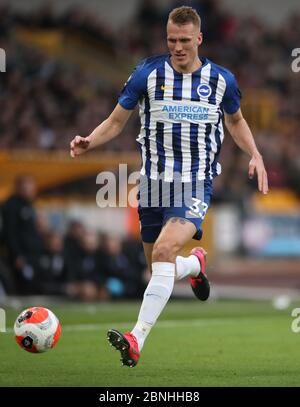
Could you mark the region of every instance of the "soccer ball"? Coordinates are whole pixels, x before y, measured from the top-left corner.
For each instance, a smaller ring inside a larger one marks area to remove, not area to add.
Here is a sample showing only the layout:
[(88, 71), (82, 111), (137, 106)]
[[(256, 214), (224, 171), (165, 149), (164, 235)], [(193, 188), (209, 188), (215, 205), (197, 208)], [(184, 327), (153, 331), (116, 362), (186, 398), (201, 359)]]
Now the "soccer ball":
[(39, 353), (44, 352), (54, 347), (58, 341), (60, 336), (61, 330), (60, 322), (54, 314), (54, 313), (47, 309), (42, 307), (30, 307), (32, 308), (25, 309), (17, 318), (14, 325), (15, 338), (20, 347), (29, 352), (34, 353)]

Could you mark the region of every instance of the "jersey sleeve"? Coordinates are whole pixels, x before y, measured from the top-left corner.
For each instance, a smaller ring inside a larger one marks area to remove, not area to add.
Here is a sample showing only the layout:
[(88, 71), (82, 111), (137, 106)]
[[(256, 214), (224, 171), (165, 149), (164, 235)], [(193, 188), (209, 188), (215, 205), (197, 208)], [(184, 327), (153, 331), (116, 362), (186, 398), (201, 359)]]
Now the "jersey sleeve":
[(145, 61), (142, 61), (134, 70), (130, 77), (129, 77), (122, 90), (118, 99), (119, 104), (124, 108), (130, 110), (134, 109), (142, 95), (146, 93), (147, 83), (147, 76), (144, 68), (145, 66)]
[(228, 72), (228, 73), (225, 78), (226, 82), (226, 89), (223, 98), (222, 103), (222, 107), (227, 114), (233, 114), (237, 112), (240, 107), (241, 93), (238, 84), (234, 75)]

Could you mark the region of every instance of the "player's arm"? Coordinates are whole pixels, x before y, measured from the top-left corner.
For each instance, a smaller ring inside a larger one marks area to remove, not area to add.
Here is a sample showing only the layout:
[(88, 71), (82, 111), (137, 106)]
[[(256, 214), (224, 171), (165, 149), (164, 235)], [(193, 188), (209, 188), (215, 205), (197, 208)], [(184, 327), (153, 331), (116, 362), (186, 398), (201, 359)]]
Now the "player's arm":
[(100, 125), (96, 127), (90, 135), (86, 137), (82, 137), (78, 135), (70, 142), (70, 154), (72, 158), (73, 158), (85, 152), (103, 144), (107, 142), (115, 137), (120, 134), (126, 123), (134, 110), (129, 110), (125, 109), (118, 103), (113, 111), (107, 119), (103, 121)]
[(268, 194), (268, 179), (264, 164), (263, 159), (256, 146), (253, 136), (249, 127), (247, 123), (242, 114), (241, 109), (238, 109), (237, 113), (231, 114), (225, 113), (225, 123), (228, 130), (235, 142), (242, 150), (248, 154), (251, 158), (249, 165), (249, 177), (253, 178), (255, 172), (257, 173), (258, 181), (258, 190), (264, 194)]

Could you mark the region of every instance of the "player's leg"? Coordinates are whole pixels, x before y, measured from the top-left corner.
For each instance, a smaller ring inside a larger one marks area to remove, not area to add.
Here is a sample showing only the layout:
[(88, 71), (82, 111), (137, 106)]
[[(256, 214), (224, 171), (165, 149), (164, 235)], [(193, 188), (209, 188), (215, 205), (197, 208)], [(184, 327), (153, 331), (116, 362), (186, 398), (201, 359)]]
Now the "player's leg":
[[(133, 368), (138, 362), (144, 339), (143, 335), (147, 336), (149, 330), (146, 320), (142, 325), (139, 320), (137, 323), (131, 332), (126, 332), (123, 334), (113, 329), (110, 329), (107, 334), (107, 339), (114, 348), (120, 351), (122, 364)], [(151, 273), (152, 273), (152, 252), (154, 244), (161, 231), (163, 220), (162, 208), (157, 208), (139, 207), (139, 214), (141, 226), (141, 233), (146, 261)], [(137, 337), (141, 336), (142, 340), (138, 344)]]
[[(189, 256), (185, 257), (181, 256), (176, 256), (176, 280), (181, 280), (186, 277), (197, 277), (202, 269), (203, 272), (203, 264), (205, 264), (206, 253), (204, 249), (200, 247), (197, 247), (192, 250)], [(201, 252), (204, 262), (199, 260), (199, 257), (197, 256), (198, 252)]]
[(152, 259), (152, 265), (154, 261), (155, 262), (165, 261), (170, 262), (175, 264), (176, 257), (180, 251), (185, 245), (188, 242), (192, 239), (196, 232), (196, 228), (194, 224), (190, 221), (182, 217), (170, 217), (167, 221), (165, 225), (162, 229), (155, 243), (153, 248)]
[[(153, 246), (152, 257), (152, 275), (148, 285), (145, 291), (143, 300), (138, 317), (138, 321), (132, 331), (123, 334), (113, 329), (108, 331), (108, 339), (112, 346), (121, 352), (121, 359), (122, 363), (130, 367), (135, 366), (138, 362), (144, 342), (165, 306), (172, 292), (175, 278), (175, 260), (178, 253), (187, 242), (191, 240), (196, 231), (194, 224), (183, 219), (177, 219), (169, 220), (161, 231), (158, 238)], [(147, 253), (149, 256), (151, 246), (147, 246)], [(144, 234), (143, 239), (148, 240), (144, 228)]]
[(190, 280), (191, 287), (196, 297), (202, 301), (206, 301), (209, 297), (210, 293), (210, 284), (207, 276), (205, 271), (206, 263), (206, 251), (201, 247), (193, 248), (188, 257), (177, 256), (176, 261), (176, 279), (180, 280), (188, 276)]
[[(196, 215), (192, 215), (192, 219), (186, 219), (186, 212), (194, 207), (193, 197), (192, 202), (190, 206), (182, 206), (178, 208), (139, 208), (142, 238), (145, 243), (151, 243), (155, 242), (152, 249), (152, 276), (146, 289), (144, 296), (137, 323), (132, 331), (122, 334), (114, 330), (108, 330), (108, 340), (115, 348), (121, 351), (122, 363), (131, 367), (135, 366), (139, 360), (139, 356), (145, 340), (155, 323), (167, 302), (172, 292), (174, 284), (176, 270), (175, 263), (177, 255), (187, 242), (199, 234), (198, 226), (199, 220), (199, 215), (203, 217), (203, 214), (199, 213), (199, 203), (207, 201), (196, 198)], [(149, 245), (147, 253), (149, 260), (150, 247)], [(165, 222), (165, 225), (159, 234), (159, 231)], [(197, 220), (192, 220), (195, 216)]]
[[(188, 276), (192, 277), (196, 277), (200, 274), (201, 264), (196, 254), (193, 253), (201, 251), (205, 259), (207, 253), (201, 247), (197, 247), (192, 250), (190, 255), (188, 257), (178, 256), (176, 258), (176, 280), (180, 280)], [(144, 252), (148, 268), (151, 274), (152, 272), (152, 254), (154, 243), (149, 243), (143, 242)]]
[(182, 218), (172, 218), (166, 223), (153, 247), (152, 256), (152, 275), (148, 285), (145, 291), (143, 300), (138, 317), (138, 321), (131, 332), (137, 340), (139, 352), (143, 349), (144, 342), (168, 301), (173, 290), (175, 277), (175, 261), (178, 254), (185, 244), (192, 239), (196, 231), (194, 224)]
[[(184, 217), (194, 224), (196, 228), (196, 234), (192, 237), (196, 240), (201, 240), (202, 236), (202, 224), (205, 218), (208, 209), (210, 205), (212, 190), (212, 180), (198, 180), (194, 178), (191, 183), (184, 184), (184, 202), (180, 207), (167, 209), (165, 216), (167, 217), (174, 216), (174, 212), (179, 216)], [(180, 280), (186, 277), (190, 277), (190, 283), (194, 293), (198, 299), (205, 301), (209, 297), (210, 291), (210, 287), (208, 279), (205, 273), (206, 251), (200, 247), (196, 247), (191, 251), (190, 256), (186, 257), (178, 256), (176, 259), (176, 279)]]
[[(192, 248), (191, 254), (187, 257), (179, 256), (176, 257), (176, 280), (180, 280), (188, 276), (192, 277), (196, 277), (199, 275), (201, 268), (201, 263), (199, 259), (195, 253), (202, 252), (204, 260), (205, 260), (207, 254), (204, 249), (200, 247)], [(147, 243), (143, 242), (144, 252), (148, 268), (148, 269), (152, 274), (152, 254), (154, 243)]]
[[(198, 277), (201, 271), (205, 274), (205, 267), (206, 253), (204, 249), (200, 247), (197, 247), (192, 250), (190, 255), (188, 257), (178, 256), (176, 258), (176, 277), (175, 275), (176, 280), (180, 280), (186, 277)], [(143, 242), (144, 252), (149, 271), (152, 273), (152, 254), (154, 243), (149, 243)]]
[(154, 243), (149, 243), (143, 242), (143, 244), (144, 252), (148, 268), (150, 272), (151, 274), (152, 272), (152, 253), (154, 245)]

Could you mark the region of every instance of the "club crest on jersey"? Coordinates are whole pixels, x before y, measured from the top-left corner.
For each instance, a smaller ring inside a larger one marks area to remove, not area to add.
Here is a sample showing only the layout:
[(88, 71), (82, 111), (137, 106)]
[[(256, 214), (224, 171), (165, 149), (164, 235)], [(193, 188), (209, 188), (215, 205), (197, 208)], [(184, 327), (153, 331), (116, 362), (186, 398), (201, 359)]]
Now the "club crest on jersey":
[(200, 97), (208, 98), (211, 95), (212, 91), (211, 87), (207, 84), (200, 84), (197, 88), (197, 92)]

